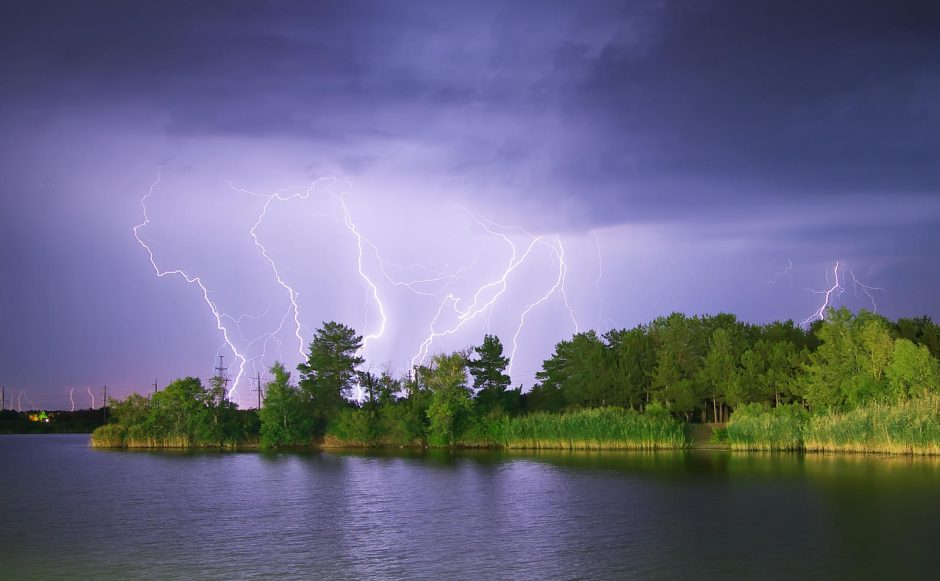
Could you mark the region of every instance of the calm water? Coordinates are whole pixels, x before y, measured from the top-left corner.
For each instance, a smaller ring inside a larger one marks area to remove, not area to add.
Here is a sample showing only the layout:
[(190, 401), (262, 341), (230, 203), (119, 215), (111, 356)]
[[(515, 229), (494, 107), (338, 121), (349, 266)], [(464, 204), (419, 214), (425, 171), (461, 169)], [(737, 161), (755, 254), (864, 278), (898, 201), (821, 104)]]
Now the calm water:
[(720, 452), (515, 454), (511, 453), (160, 453), (91, 450), (86, 436), (0, 436), (0, 578), (231, 578), (264, 577), (473, 579), (482, 578), (794, 579), (799, 578), (934, 578), (940, 562), (940, 463), (929, 460), (783, 455), (735, 455)]

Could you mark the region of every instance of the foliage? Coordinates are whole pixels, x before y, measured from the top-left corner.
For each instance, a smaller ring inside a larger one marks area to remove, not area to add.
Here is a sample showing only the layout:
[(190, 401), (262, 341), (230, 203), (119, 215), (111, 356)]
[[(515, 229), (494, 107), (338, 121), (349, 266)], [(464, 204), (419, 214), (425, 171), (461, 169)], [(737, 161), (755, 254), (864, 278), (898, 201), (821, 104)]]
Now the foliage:
[(683, 426), (679, 421), (668, 415), (644, 414), (620, 408), (595, 408), (576, 411), (563, 414), (534, 413), (503, 421), (505, 431), (501, 436), (501, 443), (509, 448), (552, 449), (658, 449), (685, 447), (686, 443)]
[(321, 432), (331, 417), (345, 406), (346, 399), (350, 396), (357, 377), (356, 369), (364, 361), (358, 354), (362, 347), (362, 336), (357, 335), (353, 329), (330, 320), (317, 330), (311, 345), (307, 361), (297, 365), (300, 375), (299, 388), (308, 409), (306, 410), (314, 422), (314, 431)]
[(234, 403), (227, 400), (224, 381), (213, 379), (208, 390), (203, 387), (199, 378), (187, 377), (174, 381), (148, 399), (134, 393), (121, 401), (111, 399), (112, 422), (95, 430), (92, 437), (92, 445), (104, 447), (157, 447), (170, 448), (235, 446), (249, 442), (257, 432), (255, 411), (238, 411)]
[(498, 337), (486, 334), (481, 345), (473, 348), (473, 352), (478, 358), (467, 358), (467, 367), (473, 378), (473, 385), (477, 406), (483, 413), (496, 409), (505, 409), (506, 402), (504, 396), (505, 392), (511, 383), (511, 378), (504, 373), (509, 363), (509, 358), (504, 356), (502, 344)]
[(808, 419), (808, 412), (797, 404), (783, 405), (770, 408), (762, 404), (752, 403), (737, 408), (725, 430), (725, 438), (732, 448), (738, 450), (797, 450), (803, 447), (803, 429)]
[(940, 454), (940, 396), (932, 393), (922, 397), (891, 404), (875, 403), (845, 412), (827, 412), (811, 418), (804, 434), (805, 448), (809, 451), (824, 451), (908, 454)]
[(420, 369), (419, 375), (432, 396), (426, 412), (429, 421), (428, 432), (428, 442), (433, 445), (442, 446), (451, 445), (455, 442), (459, 424), (472, 409), (471, 395), (467, 383), (466, 359), (460, 352), (449, 355), (438, 355), (433, 358), (430, 367)]
[(266, 384), (263, 408), (259, 411), (260, 423), (261, 446), (268, 447), (299, 445), (310, 441), (310, 423), (302, 412), (304, 408), (299, 389), (290, 384), (291, 375), (279, 361), (269, 369), (273, 379)]

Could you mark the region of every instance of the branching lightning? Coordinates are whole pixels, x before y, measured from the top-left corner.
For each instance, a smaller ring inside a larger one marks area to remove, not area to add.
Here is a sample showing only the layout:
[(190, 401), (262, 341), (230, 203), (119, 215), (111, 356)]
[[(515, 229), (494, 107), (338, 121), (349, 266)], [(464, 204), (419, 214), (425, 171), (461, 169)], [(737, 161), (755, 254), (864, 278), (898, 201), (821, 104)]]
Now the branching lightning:
[(360, 276), (370, 289), (372, 298), (375, 303), (379, 313), (380, 320), (378, 328), (371, 333), (364, 335), (362, 346), (357, 355), (365, 351), (370, 341), (377, 340), (384, 334), (387, 321), (387, 317), (384, 304), (379, 296), (378, 288), (375, 283), (363, 268), (364, 244), (369, 244), (377, 252), (374, 245), (366, 240), (354, 223), (344, 198), (344, 194), (336, 194), (331, 191), (331, 195), (339, 202), (342, 208), (345, 227), (353, 234), (357, 241), (357, 269)]
[(864, 284), (857, 279), (853, 271), (850, 270), (849, 273), (853, 281), (853, 287), (857, 297), (858, 293), (858, 289), (861, 288), (865, 295), (868, 297), (872, 304), (873, 312), (877, 312), (878, 308), (874, 297), (871, 293), (871, 291), (880, 291), (884, 292), (885, 288), (871, 286)]
[(269, 195), (262, 195), (237, 187), (228, 179), (222, 178), (233, 190), (264, 199), (262, 207), (255, 222), (250, 228), (249, 233), (259, 254), (272, 271), (277, 284), (283, 288), (287, 294), (290, 304), (288, 311), (278, 328), (268, 336), (276, 337), (283, 328), (283, 324), (288, 317), (292, 318), (294, 325), (294, 333), (298, 343), (298, 353), (302, 361), (306, 356), (304, 352), (305, 340), (302, 334), (304, 327), (300, 319), (300, 309), (297, 300), (300, 295), (286, 280), (284, 276), (258, 235), (258, 230), (261, 226), (272, 202), (276, 201), (301, 200), (308, 200), (315, 188), (321, 183), (334, 181), (332, 177), (324, 177), (316, 180), (309, 186), (305, 188), (288, 188), (284, 190), (279, 190)]
[[(485, 232), (503, 240), (511, 248), (511, 255), (508, 263), (501, 276), (480, 286), (474, 294), (472, 303), (464, 309), (460, 307), (461, 300), (450, 292), (445, 296), (430, 324), (428, 335), (420, 345), (411, 362), (412, 366), (419, 364), (427, 357), (432, 344), (435, 339), (456, 333), (467, 323), (485, 312), (492, 307), (506, 290), (509, 276), (523, 263), (530, 254), (537, 243), (541, 241), (542, 237), (529, 234), (531, 239), (524, 253), (520, 256), (517, 247), (507, 235), (494, 231), (489, 225), (468, 211), (467, 212)], [(439, 331), (436, 326), (444, 309), (449, 303), (457, 316), (456, 324)], [(483, 294), (490, 289), (496, 289), (489, 298), (481, 304)]]
[(525, 324), (527, 315), (534, 309), (546, 301), (557, 292), (560, 292), (564, 298), (564, 301), (574, 324), (575, 333), (579, 333), (579, 323), (575, 320), (573, 311), (568, 303), (566, 295), (564, 293), (564, 284), (567, 272), (567, 265), (564, 259), (564, 246), (562, 245), (560, 237), (556, 236), (557, 248), (552, 247), (557, 256), (559, 267), (557, 277), (554, 283), (546, 293), (533, 303), (527, 306), (520, 316), (520, 320), (512, 339), (512, 349), (510, 353), (508, 366), (506, 371), (507, 375), (511, 375), (513, 364), (518, 347), (518, 339)]
[[(831, 287), (822, 290), (806, 289), (810, 292), (823, 295), (823, 301), (819, 308), (811, 315), (802, 321), (801, 326), (807, 326), (815, 320), (824, 320), (826, 311), (831, 305), (835, 298), (841, 295), (844, 289), (840, 284), (839, 277), (839, 268), (840, 264), (837, 260), (833, 269), (834, 283)], [(826, 277), (827, 285), (830, 285), (829, 275), (827, 270)]]
[[(841, 283), (839, 274), (840, 266), (844, 266), (837, 260), (832, 271), (834, 282), (830, 281), (828, 269), (826, 272), (826, 282), (827, 288), (821, 290), (807, 289), (807, 291), (823, 296), (823, 302), (815, 312), (801, 322), (801, 326), (807, 326), (815, 320), (824, 320), (827, 309), (833, 305), (835, 300), (841, 296), (845, 290)], [(849, 275), (852, 279), (853, 287), (858, 297), (858, 288), (862, 290), (871, 302), (874, 312), (877, 312), (877, 305), (874, 297), (872, 291), (883, 291), (886, 289), (867, 285), (858, 280), (853, 271), (849, 270)]]
[(95, 396), (91, 390), (90, 388), (86, 388), (87, 392), (91, 399), (91, 409), (97, 409)]
[[(392, 313), (382, 295), (382, 289), (391, 286), (403, 288), (417, 296), (440, 300), (428, 326), (428, 334), (420, 343), (411, 361), (412, 365), (423, 363), (436, 340), (457, 333), (472, 321), (480, 321), (489, 333), (494, 308), (510, 287), (510, 282), (523, 264), (542, 246), (550, 251), (557, 268), (548, 289), (533, 302), (523, 307), (513, 334), (510, 370), (525, 325), (533, 310), (558, 294), (576, 333), (581, 329), (566, 288), (568, 267), (564, 245), (559, 235), (550, 240), (517, 226), (505, 226), (477, 216), (465, 208), (457, 207), (469, 217), (463, 228), (453, 233), (439, 249), (446, 247), (474, 225), (487, 234), (486, 238), (463, 266), (433, 268), (417, 263), (405, 265), (386, 260), (379, 248), (357, 225), (346, 199), (347, 191), (337, 192), (331, 188), (339, 181), (333, 177), (319, 178), (307, 186), (292, 186), (267, 194), (260, 194), (238, 187), (230, 179), (220, 178), (231, 190), (261, 200), (258, 212), (247, 231), (258, 255), (287, 299), (287, 307), (270, 328), (254, 338), (247, 336), (241, 323), (266, 317), (269, 308), (261, 315), (231, 316), (223, 311), (202, 279), (182, 269), (160, 268), (152, 249), (142, 236), (142, 230), (151, 222), (147, 202), (161, 182), (160, 172), (140, 202), (144, 220), (133, 228), (135, 239), (146, 251), (152, 267), (158, 278), (174, 275), (199, 288), (223, 338), (220, 350), (226, 349), (235, 355), (237, 374), (227, 396), (238, 400), (238, 387), (246, 378), (246, 365), (254, 369), (267, 358), (270, 344), (274, 343), (280, 355), (282, 333), (289, 329), (296, 341), (296, 352), (302, 361), (307, 357), (304, 350), (310, 330), (301, 311), (300, 292), (263, 240), (263, 229), (274, 203), (309, 200), (320, 184), (338, 205), (342, 215), (306, 214), (332, 219), (342, 224), (356, 242), (356, 270), (367, 291), (364, 313), (365, 329), (360, 355), (385, 336)], [(505, 244), (510, 254), (497, 275), (472, 286), (471, 292), (465, 296), (452, 288), (457, 281), (467, 279), (490, 243), (495, 240)], [(603, 270), (598, 237), (594, 231), (594, 243), (598, 253), (598, 277), (595, 285), (598, 296)], [(378, 317), (370, 323), (369, 312), (374, 312)], [(525, 243), (517, 243), (519, 236), (525, 237)]]
[(224, 315), (210, 297), (209, 291), (200, 278), (189, 274), (181, 269), (163, 270), (157, 265), (153, 252), (150, 247), (140, 236), (140, 230), (149, 224), (150, 220), (146, 203), (161, 180), (161, 174), (158, 170), (157, 178), (148, 191), (141, 199), (140, 203), (144, 217), (144, 221), (134, 226), (132, 230), (137, 241), (147, 252), (151, 264), (157, 276), (161, 278), (170, 275), (175, 275), (180, 277), (188, 283), (197, 285), (202, 291), (203, 299), (211, 311), (215, 319), (217, 328), (222, 334), (225, 344), (232, 352), (238, 362), (238, 373), (227, 396), (232, 397), (245, 374), (246, 359), (231, 339), (229, 330), (223, 323)]

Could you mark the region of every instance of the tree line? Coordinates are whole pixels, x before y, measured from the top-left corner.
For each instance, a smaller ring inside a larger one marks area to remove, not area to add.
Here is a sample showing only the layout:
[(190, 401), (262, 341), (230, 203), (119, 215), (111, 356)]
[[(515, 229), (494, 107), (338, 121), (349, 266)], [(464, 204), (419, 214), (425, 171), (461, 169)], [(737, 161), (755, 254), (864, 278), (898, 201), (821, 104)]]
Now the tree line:
[[(363, 368), (362, 337), (345, 325), (329, 321), (315, 332), (306, 360), (296, 367), (296, 376), (279, 362), (272, 366), (262, 408), (255, 415), (235, 409), (216, 378), (205, 390), (197, 378), (178, 380), (150, 398), (134, 395), (111, 405), (117, 427), (109, 427), (126, 446), (130, 440), (200, 445), (257, 439), (265, 446), (307, 445), (319, 441), (365, 445), (485, 445), (506, 440), (507, 421), (531, 414), (571, 413), (593, 408), (612, 408), (655, 416), (670, 415), (686, 421), (726, 421), (735, 408), (753, 404), (769, 407), (792, 405), (808, 410), (845, 410), (876, 403), (893, 403), (940, 391), (940, 329), (927, 317), (891, 320), (865, 310), (855, 314), (843, 309), (828, 311), (826, 318), (804, 329), (790, 321), (755, 325), (738, 320), (734, 315), (688, 316), (677, 312), (631, 329), (579, 333), (559, 343), (536, 375), (537, 382), (528, 393), (512, 387), (502, 344), (497, 336), (485, 335), (480, 345), (457, 352), (438, 354), (405, 376)], [(354, 388), (362, 397), (352, 400)]]

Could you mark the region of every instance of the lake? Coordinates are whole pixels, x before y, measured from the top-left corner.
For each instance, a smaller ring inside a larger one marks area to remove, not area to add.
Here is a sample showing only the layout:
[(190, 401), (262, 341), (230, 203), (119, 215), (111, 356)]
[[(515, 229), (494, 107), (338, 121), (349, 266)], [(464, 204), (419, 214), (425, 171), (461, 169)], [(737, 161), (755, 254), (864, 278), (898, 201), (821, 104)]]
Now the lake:
[(245, 452), (160, 452), (93, 450), (86, 435), (0, 436), (0, 579), (91, 577), (101, 579), (231, 578), (554, 579), (863, 579), (935, 578), (940, 562), (940, 462), (930, 459), (784, 454), (733, 454), (727, 451), (551, 453), (413, 451)]

